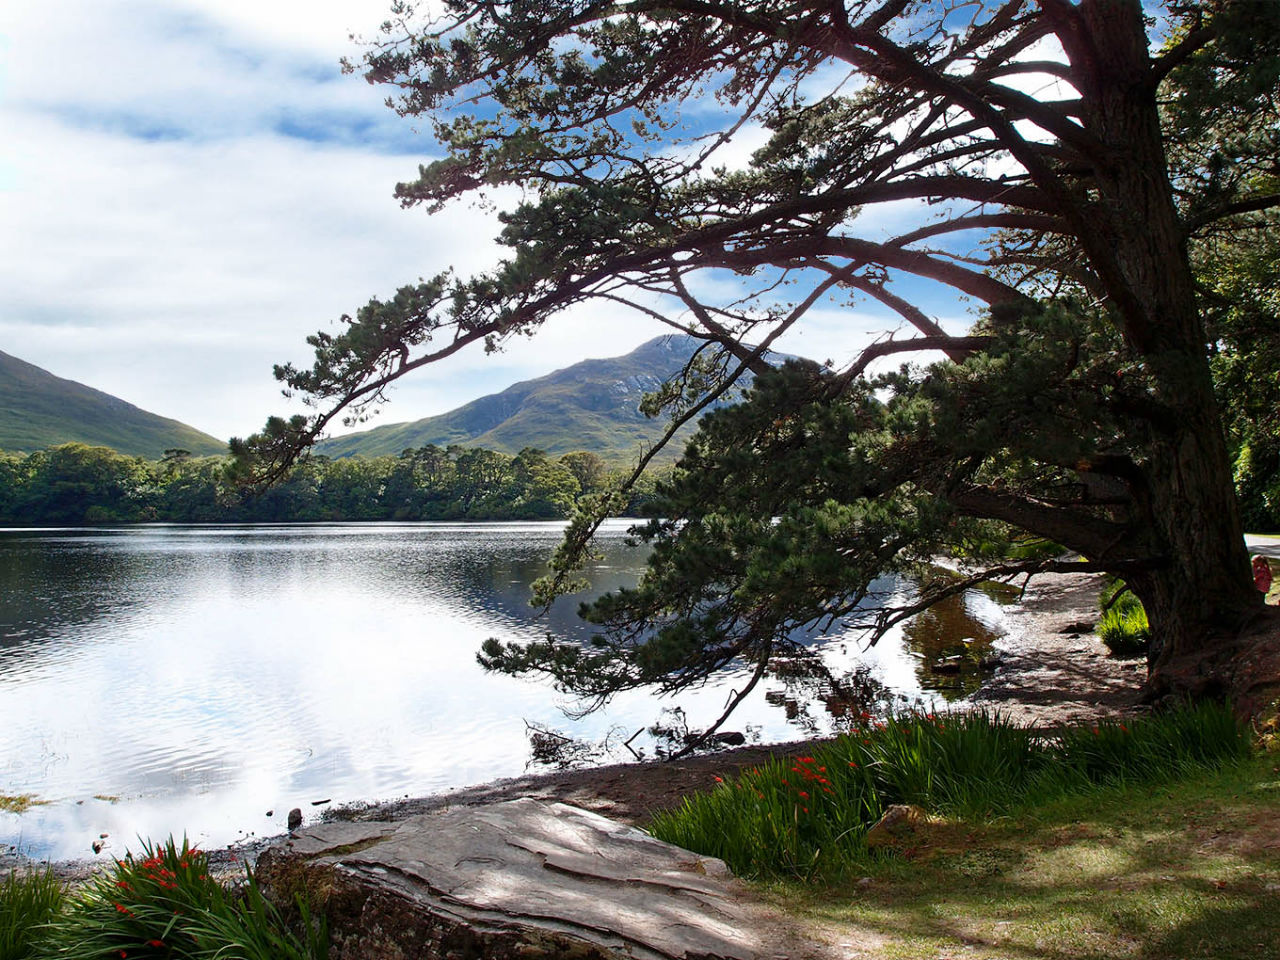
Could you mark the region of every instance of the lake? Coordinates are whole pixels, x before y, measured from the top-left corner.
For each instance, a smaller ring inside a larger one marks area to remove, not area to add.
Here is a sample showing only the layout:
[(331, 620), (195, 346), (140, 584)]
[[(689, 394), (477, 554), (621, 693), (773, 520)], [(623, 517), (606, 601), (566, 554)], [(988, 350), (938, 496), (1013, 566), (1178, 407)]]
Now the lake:
[[(484, 639), (588, 638), (590, 628), (576, 619), (577, 598), (565, 598), (541, 618), (528, 605), (529, 583), (542, 573), (562, 530), (556, 523), (381, 523), (249, 526), (142, 526), (92, 529), (0, 530), (0, 797), (30, 796), (26, 811), (0, 810), (0, 843), (39, 858), (91, 857), (90, 843), (107, 833), (107, 852), (119, 855), (138, 838), (186, 834), (205, 847), (282, 831), (287, 810), (300, 806), (310, 819), (332, 803), (422, 795), (538, 769), (529, 730), (550, 730), (582, 742), (575, 747), (596, 763), (634, 758), (622, 741), (655, 724), (698, 729), (713, 721), (747, 673), (739, 670), (672, 701), (634, 692), (579, 720), (565, 714), (575, 706), (542, 681), (488, 675), (474, 657)], [(855, 632), (817, 640), (826, 663), (841, 674), (857, 670), (878, 694), (926, 700), (962, 696), (977, 682), (971, 662), (1002, 629), (999, 603), (975, 590), (864, 652)], [(726, 727), (762, 743), (790, 740), (834, 729), (841, 708), (824, 703), (816, 681), (783, 668), (759, 686)], [(596, 592), (635, 581), (644, 554), (623, 544), (627, 522), (612, 521), (601, 531), (599, 560), (588, 573)], [(629, 747), (652, 757), (669, 741), (645, 731)], [(880, 587), (902, 598), (910, 584), (886, 580)], [(931, 669), (948, 656), (966, 669)]]

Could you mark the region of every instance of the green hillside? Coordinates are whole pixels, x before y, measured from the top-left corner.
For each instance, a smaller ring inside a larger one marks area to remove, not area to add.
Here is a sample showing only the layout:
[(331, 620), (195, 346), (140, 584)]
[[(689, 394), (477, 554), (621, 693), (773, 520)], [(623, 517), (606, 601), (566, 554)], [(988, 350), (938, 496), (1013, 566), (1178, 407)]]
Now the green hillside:
[(166, 449), (181, 448), (201, 456), (227, 453), (226, 443), (178, 421), (152, 414), (109, 394), (54, 375), (20, 359), (0, 351), (0, 449), (17, 452), (31, 452), (70, 442), (111, 447), (122, 454), (159, 459)]
[[(648, 419), (637, 409), (642, 397), (681, 369), (699, 342), (683, 336), (663, 336), (650, 341), (625, 356), (583, 361), (540, 378), (518, 383), (501, 392), (483, 397), (445, 414), (411, 422), (390, 424), (321, 442), (316, 451), (332, 457), (393, 455), (429, 444), (477, 446), (514, 455), (527, 446), (541, 449), (555, 457), (574, 450), (589, 450), (610, 461), (633, 458), (641, 446), (658, 440), (666, 426), (665, 418)], [(669, 448), (671, 457), (680, 451), (681, 443)]]

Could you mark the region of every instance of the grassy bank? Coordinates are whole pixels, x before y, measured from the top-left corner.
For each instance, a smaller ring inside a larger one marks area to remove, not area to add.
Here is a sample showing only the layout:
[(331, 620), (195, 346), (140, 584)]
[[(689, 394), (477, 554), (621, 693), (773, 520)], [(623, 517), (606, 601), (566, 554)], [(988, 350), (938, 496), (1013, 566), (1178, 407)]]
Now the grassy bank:
[(774, 882), (764, 893), (801, 928), (838, 947), (838, 956), (895, 960), (927, 958), (1073, 958), (1137, 958), (1141, 960), (1274, 960), (1280, 956), (1280, 763), (1273, 754), (1158, 786), (1114, 787), (1080, 797), (1065, 798), (986, 823), (954, 820), (929, 824), (911, 854), (864, 860), (860, 874), (833, 884)]
[[(891, 806), (908, 806), (911, 820), (939, 817), (978, 820), (1011, 815), (1068, 797), (1089, 794), (1118, 785), (1159, 784), (1249, 756), (1249, 735), (1225, 708), (1205, 705), (1127, 721), (1105, 721), (1046, 734), (989, 714), (907, 715), (882, 722), (865, 715), (861, 727), (791, 762), (773, 761), (719, 784), (715, 789), (688, 797), (678, 809), (655, 816), (650, 831), (660, 839), (724, 860), (738, 875), (753, 878), (788, 877), (836, 879), (859, 870), (868, 857), (869, 830)], [(880, 832), (872, 841), (890, 840)]]

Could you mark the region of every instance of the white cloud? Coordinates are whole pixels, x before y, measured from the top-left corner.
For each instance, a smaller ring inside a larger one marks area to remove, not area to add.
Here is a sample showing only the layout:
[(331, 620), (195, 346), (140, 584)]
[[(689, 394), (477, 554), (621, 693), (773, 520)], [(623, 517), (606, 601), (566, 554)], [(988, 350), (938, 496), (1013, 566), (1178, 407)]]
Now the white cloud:
[(400, 158), (266, 135), (209, 143), (142, 141), (100, 132), (72, 129), (47, 119), (18, 117), (23, 153), (14, 159), (18, 188), (0, 194), (0, 212), (9, 228), (0, 239), (0, 338), (7, 352), (222, 436), (249, 432), (280, 404), (270, 365), (289, 358), (306, 360), (305, 336), (369, 299), (452, 263), (465, 273), (493, 260), (497, 225), (488, 214), (460, 206), (430, 220), (420, 211), (402, 211), (390, 196), (391, 186), (410, 164)]
[[(358, 52), (347, 40), (348, 30), (371, 35), (386, 15), (389, 0), (69, 0), (53, 5), (21, 0), (0, 7), (0, 123), (6, 132), (0, 164), (0, 349), (221, 437), (251, 433), (269, 413), (287, 412), (270, 372), (273, 363), (310, 361), (304, 337), (376, 297), (452, 265), (465, 275), (494, 261), (497, 224), (491, 213), (462, 204), (436, 216), (401, 209), (391, 196), (395, 182), (411, 178), (433, 145), (380, 103), (386, 92), (338, 72), (337, 57)], [(405, 380), (379, 421), (406, 420), (442, 412), (468, 400), (587, 357), (619, 355), (667, 328), (616, 306), (595, 303), (554, 318), (534, 339), (518, 338), (496, 357), (474, 348)], [(716, 160), (741, 165), (763, 140), (764, 130), (749, 124)], [(868, 228), (888, 232), (921, 212), (906, 205), (868, 214)], [(804, 337), (826, 344), (819, 323)], [(818, 357), (824, 348), (797, 350)]]

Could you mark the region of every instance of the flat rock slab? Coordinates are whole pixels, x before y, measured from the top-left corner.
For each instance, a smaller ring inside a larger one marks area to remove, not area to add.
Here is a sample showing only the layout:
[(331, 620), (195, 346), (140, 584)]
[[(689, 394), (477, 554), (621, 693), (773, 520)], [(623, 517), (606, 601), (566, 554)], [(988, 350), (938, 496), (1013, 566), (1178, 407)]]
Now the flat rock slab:
[(700, 856), (657, 840), (636, 829), (566, 804), (521, 799), (477, 807), (458, 807), (397, 822), (321, 824), (301, 831), (261, 855), (257, 874), (269, 893), (287, 903), (302, 889), (328, 919), (334, 960), (426, 960), (571, 958), (591, 960), (679, 958), (683, 960), (761, 960), (779, 955), (778, 945), (762, 945), (756, 917), (721, 860)]

